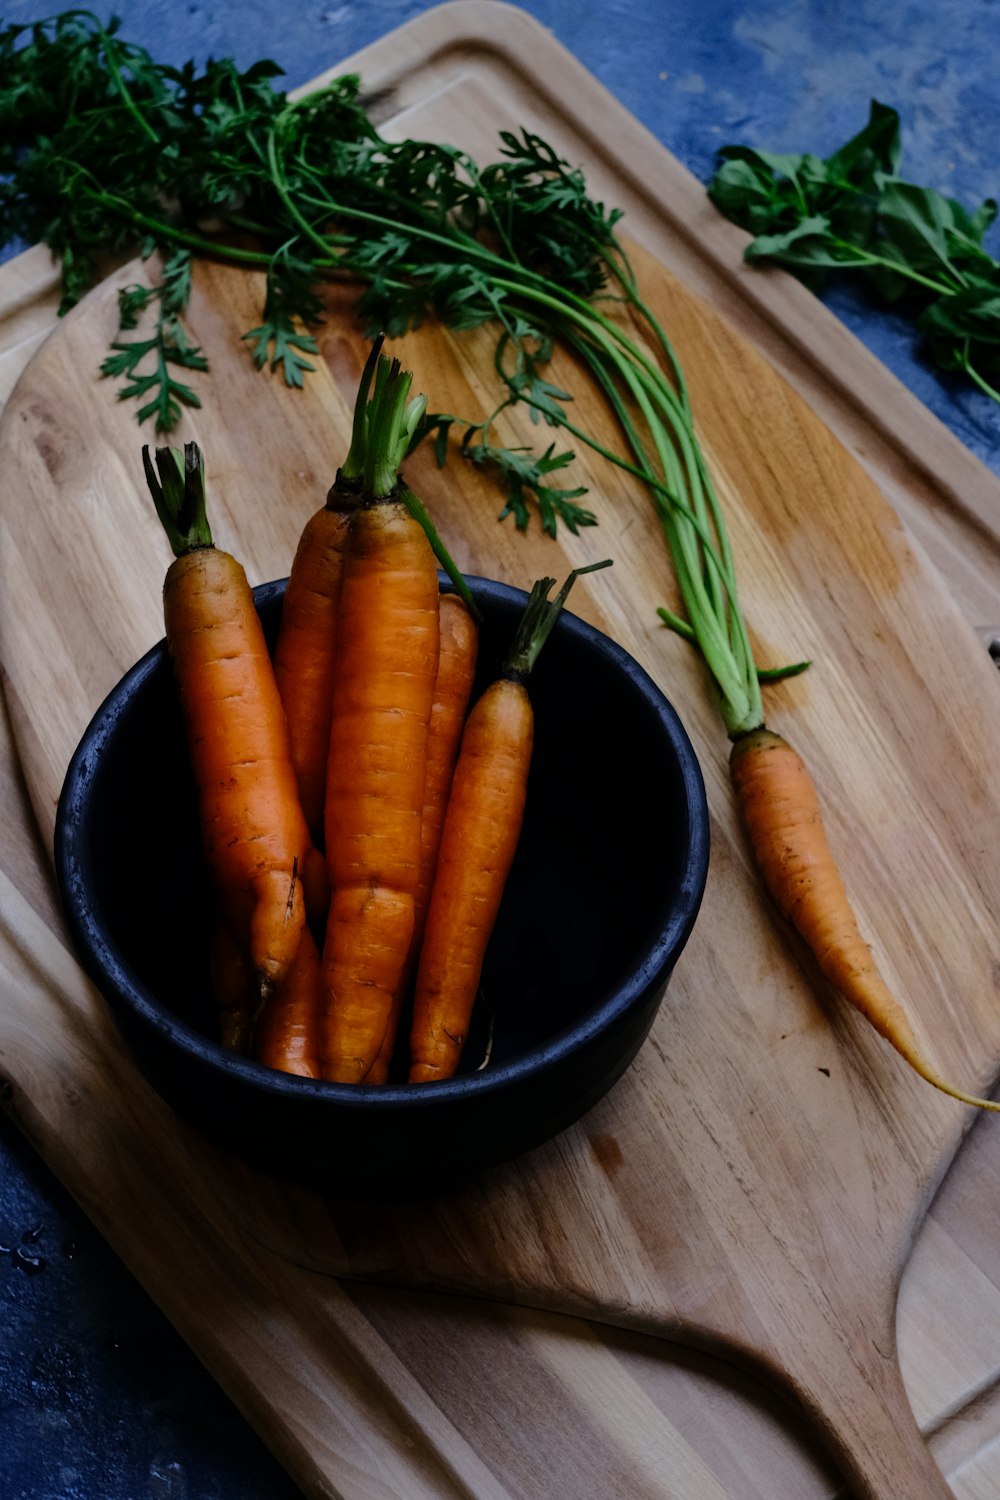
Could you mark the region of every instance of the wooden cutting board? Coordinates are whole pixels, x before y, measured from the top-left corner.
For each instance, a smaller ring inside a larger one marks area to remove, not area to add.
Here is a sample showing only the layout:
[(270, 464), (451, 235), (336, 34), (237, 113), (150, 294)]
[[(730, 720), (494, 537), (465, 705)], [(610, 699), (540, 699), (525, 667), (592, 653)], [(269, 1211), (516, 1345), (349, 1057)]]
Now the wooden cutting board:
[[(558, 545), (496, 525), (497, 501), (477, 475), (455, 466), (439, 475), (425, 454), (411, 470), (461, 564), (517, 583), (611, 552), (616, 568), (578, 584), (574, 607), (633, 651), (678, 705), (702, 758), (713, 816), (714, 855), (705, 907), (650, 1040), (627, 1079), (577, 1129), (458, 1197), (403, 1206), (348, 1203), (285, 1187), (222, 1161), (159, 1109), (116, 1048), (101, 1008), (88, 1003), (62, 1089), (136, 1121), (129, 1150), (161, 1165), (163, 1197), (176, 1195), (178, 1169), (191, 1207), (239, 1260), (252, 1243), (292, 1267), (459, 1290), (573, 1312), (724, 1351), (792, 1387), (864, 1495), (908, 1497), (948, 1494), (912, 1420), (897, 1370), (893, 1324), (897, 1282), (915, 1229), (970, 1116), (920, 1083), (821, 986), (762, 898), (733, 815), (724, 770), (725, 744), (693, 655), (656, 625), (655, 605), (671, 601), (672, 582), (646, 499), (613, 472), (587, 467), (602, 525)], [(760, 303), (711, 295), (718, 274), (707, 251), (693, 251), (688, 216), (651, 218), (650, 201), (626, 201), (630, 222), (682, 281), (640, 251), (643, 286), (680, 348), (706, 448), (728, 506), (747, 613), (765, 665), (807, 654), (817, 663), (808, 675), (769, 692), (770, 719), (795, 738), (814, 768), (867, 933), (947, 1072), (971, 1088), (988, 1088), (1000, 1059), (992, 926), (1000, 889), (988, 833), (999, 814), (990, 776), (1000, 719), (993, 669), (946, 591), (865, 471), (814, 413), (837, 402), (847, 441), (862, 418), (837, 390), (837, 355), (798, 390), (760, 357)], [(0, 654), (14, 730), (37, 818), (47, 840), (65, 763), (95, 705), (128, 664), (161, 633), (158, 595), (167, 554), (141, 485), (134, 418), (92, 374), (113, 327), (116, 286), (145, 273), (133, 265), (98, 289), (41, 348), (10, 398), (0, 429), (4, 473), (17, 476), (0, 506)], [(252, 372), (237, 335), (257, 319), (259, 284), (215, 267), (200, 275), (190, 322), (214, 364), (203, 410), (177, 436), (196, 436), (208, 454), (216, 535), (243, 557), (255, 582), (285, 573), (301, 523), (319, 502), (346, 444), (349, 403), (364, 348), (345, 307), (333, 308), (323, 335), (324, 364), (303, 394), (288, 393)], [(493, 129), (515, 122), (542, 128), (599, 179), (614, 165), (590, 132), (605, 99), (538, 28), (495, 41), (496, 6), (461, 5), (425, 18), (366, 75), (394, 131), (463, 139), (485, 156)], [(54, 1080), (41, 1063), (67, 1016), (39, 1012), (30, 1030), (15, 1007), (0, 1033), (16, 1113), (54, 1163), (73, 1157), (73, 1135), (55, 1130)], [(400, 349), (435, 406), (476, 414), (490, 405), (488, 339), (425, 330)], [(256, 1417), (306, 1486), (327, 1494), (283, 1414), (261, 1386)], [(973, 508), (997, 499), (993, 482), (960, 463), (952, 474)], [(871, 454), (892, 435), (891, 401), (858, 429)], [(227, 1326), (207, 1335), (219, 1362), (239, 1360), (240, 1338)], [(150, 1205), (104, 1200), (98, 1183), (91, 1209), (99, 1223)], [(564, 364), (555, 373), (578, 389), (578, 417), (599, 425), (601, 410)], [(898, 486), (927, 484), (928, 456), (910, 450)], [(433, 81), (423, 100), (414, 47)], [(578, 90), (552, 87), (560, 67)], [(794, 376), (792, 339), (779, 363)], [(651, 168), (663, 157), (642, 137)]]

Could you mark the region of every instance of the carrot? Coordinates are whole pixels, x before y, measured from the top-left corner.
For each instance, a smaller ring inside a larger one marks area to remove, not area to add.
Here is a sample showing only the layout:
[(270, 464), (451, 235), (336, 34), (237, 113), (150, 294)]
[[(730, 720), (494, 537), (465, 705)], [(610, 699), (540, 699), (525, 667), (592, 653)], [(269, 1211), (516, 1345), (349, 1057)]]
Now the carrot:
[(453, 773), (474, 678), (479, 630), (462, 600), (455, 594), (441, 595), (439, 613), (440, 647), (428, 736), (425, 783), (422, 807), (418, 879), (414, 897), (414, 930), (404, 974), (394, 996), (389, 1021), (380, 1051), (366, 1076), (366, 1083), (383, 1083), (387, 1081), (399, 1023), (419, 949)]
[(464, 604), (455, 594), (443, 594), (439, 606), (440, 650), (434, 690), (427, 751), (427, 770), (422, 810), (420, 878), (416, 898), (418, 916), (425, 911), (430, 892), (453, 773), (475, 674), (479, 630)]
[(881, 977), (862, 934), (828, 844), (815, 785), (801, 757), (784, 738), (762, 726), (735, 739), (730, 757), (731, 776), (739, 807), (764, 881), (777, 906), (808, 945), (822, 972), (924, 1080), (951, 1097), (983, 1109), (1000, 1111), (1000, 1104), (965, 1093), (943, 1080), (921, 1051), (906, 1014)]
[(314, 842), (321, 844), (332, 694), (332, 667), (340, 584), (349, 523), (349, 509), (338, 506), (335, 486), (326, 505), (308, 520), (300, 537), (286, 588), (274, 658), (275, 678), (288, 721), (291, 752), (301, 804)]
[(731, 778), (758, 867), (772, 898), (811, 950), (821, 970), (923, 1079), (944, 1093), (973, 1106), (994, 1110), (1000, 1107), (945, 1081), (918, 1045), (906, 1013), (881, 978), (861, 934), (823, 830), (817, 791), (797, 752), (766, 727), (760, 684), (796, 675), (811, 665), (802, 661), (763, 671), (757, 667), (739, 596), (734, 557), (721, 501), (694, 429), (689, 395), (674, 353), (659, 329), (657, 335), (670, 370), (649, 370), (642, 384), (629, 375), (626, 383), (642, 407), (648, 445), (617, 390), (605, 386), (613, 398), (635, 461), (617, 460), (643, 480), (651, 494), (674, 567), (683, 614), (661, 607), (657, 613), (667, 626), (697, 649), (711, 678), (714, 702), (729, 737)]
[(288, 721), (292, 756), (301, 802), (314, 844), (322, 846), (324, 832), (324, 807), (331, 719), (333, 674), (340, 591), (351, 516), (359, 495), (365, 442), (364, 419), (367, 395), (382, 343), (381, 337), (374, 342), (362, 378), (350, 449), (331, 486), (324, 506), (308, 519), (300, 536), (284, 596), (280, 626), (274, 654), (275, 676)]
[(331, 896), (323, 956), (321, 1059), (323, 1078), (341, 1082), (361, 1082), (381, 1048), (411, 942), (420, 854), (420, 832), (429, 724), (439, 649), (439, 593), (435, 558), (425, 532), (396, 493), (398, 467), (410, 436), (426, 404), (423, 397), (407, 402), (412, 375), (381, 356), (368, 409), (361, 502), (352, 517), (339, 609), (325, 818), (326, 850)]
[(164, 582), (164, 614), (167, 642), (177, 684), (199, 799), (201, 833), (209, 871), (219, 898), (222, 918), (249, 958), (261, 996), (283, 980), (296, 956), (306, 915), (302, 875), (316, 863), (297, 793), (286, 724), (262, 630), (244, 570), (230, 554), (214, 547), (205, 512), (204, 460), (196, 444), (188, 443), (183, 450), (157, 449), (155, 471), (147, 448), (143, 449), (144, 470), (156, 508), (175, 555)]
[(254, 1055), (259, 1062), (271, 1068), (302, 1077), (316, 1079), (320, 1077), (318, 1035), (321, 971), (319, 948), (307, 925), (303, 930), (296, 958), (283, 982), (273, 990), (264, 1005), (254, 1034)]
[(417, 975), (411, 1032), (409, 1081), (418, 1084), (452, 1077), (461, 1058), (489, 939), (492, 933), (521, 830), (534, 737), (534, 711), (525, 683), (577, 575), (609, 564), (604, 561), (572, 572), (554, 600), (547, 599), (555, 580), (546, 577), (535, 584), (502, 672), (478, 699), (466, 722), (444, 821)]

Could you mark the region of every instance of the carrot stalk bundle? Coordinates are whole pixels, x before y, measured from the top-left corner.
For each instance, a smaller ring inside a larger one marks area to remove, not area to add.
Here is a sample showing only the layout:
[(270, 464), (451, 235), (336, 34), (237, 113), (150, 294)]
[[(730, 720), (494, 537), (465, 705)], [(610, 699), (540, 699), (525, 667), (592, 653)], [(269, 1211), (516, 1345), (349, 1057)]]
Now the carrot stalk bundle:
[(260, 996), (281, 983), (295, 959), (306, 917), (303, 870), (313, 863), (310, 839), (298, 799), (285, 719), (250, 585), (238, 561), (213, 545), (205, 510), (204, 462), (196, 444), (188, 443), (183, 451), (157, 449), (155, 471), (147, 448), (143, 449), (144, 470), (156, 508), (175, 555), (164, 580), (165, 627), (199, 798), (200, 823), (207, 864), (220, 904), (221, 914), (237, 944), (248, 954)]
[(461, 1058), (485, 956), (521, 831), (533, 745), (534, 713), (525, 682), (575, 580), (580, 574), (610, 565), (606, 561), (573, 571), (553, 601), (547, 599), (555, 580), (547, 577), (536, 582), (502, 673), (478, 699), (466, 722), (444, 822), (417, 974), (411, 1040), (410, 1083), (427, 1083), (452, 1077)]
[(382, 1045), (411, 944), (420, 857), (420, 834), (428, 734), (439, 649), (439, 594), (436, 563), (427, 535), (396, 493), (398, 467), (425, 404), (423, 397), (408, 402), (411, 374), (381, 356), (370, 401), (358, 393), (367, 411), (366, 444), (360, 503), (352, 515), (339, 608), (325, 817), (326, 851), (331, 897), (323, 957), (321, 1063), (323, 1076), (331, 1081), (358, 1082), (366, 1076)]
[(400, 1020), (422, 938), (443, 823), (475, 672), (478, 641), (478, 629), (463, 601), (455, 594), (443, 594), (439, 604), (440, 647), (428, 736), (426, 772), (422, 810), (419, 871), (414, 900), (414, 928), (407, 964), (394, 998), (389, 1023), (379, 1052), (364, 1081), (379, 1085), (387, 1081)]

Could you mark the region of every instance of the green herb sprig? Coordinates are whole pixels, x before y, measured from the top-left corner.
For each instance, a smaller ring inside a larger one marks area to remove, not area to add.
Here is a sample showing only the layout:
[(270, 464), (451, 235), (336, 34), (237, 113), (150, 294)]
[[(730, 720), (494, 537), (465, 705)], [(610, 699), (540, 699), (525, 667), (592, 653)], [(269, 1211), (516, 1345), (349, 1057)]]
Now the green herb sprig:
[(993, 382), (1000, 373), (1000, 263), (986, 251), (982, 239), (997, 215), (997, 202), (988, 198), (971, 212), (951, 197), (903, 179), (900, 120), (897, 111), (872, 100), (867, 126), (830, 156), (780, 154), (739, 145), (722, 147), (719, 166), (707, 187), (711, 200), (725, 215), (755, 236), (744, 252), (747, 262), (783, 264), (818, 292), (832, 273), (852, 273), (914, 320), (936, 365), (963, 373), (994, 401), (1000, 402), (1000, 391)]
[[(16, 237), (48, 243), (62, 265), (64, 307), (71, 305), (101, 274), (108, 254), (160, 252), (161, 281), (151, 289), (127, 288), (119, 302), (121, 326), (103, 372), (125, 380), (120, 395), (141, 400), (140, 420), (154, 418), (158, 432), (175, 426), (183, 405), (198, 405), (199, 390), (176, 379), (176, 367), (202, 373), (206, 361), (184, 330), (192, 257), (210, 256), (265, 273), (262, 321), (245, 335), (249, 357), (297, 387), (310, 372), (325, 280), (347, 278), (363, 287), (357, 309), (370, 334), (398, 335), (433, 316), (458, 331), (488, 324), (497, 329), (494, 362), (502, 399), (485, 421), (448, 413), (425, 413), (411, 439), (432, 438), (440, 460), (460, 432), (459, 453), (496, 473), (506, 497), (503, 513), (525, 528), (534, 506), (548, 532), (594, 524), (579, 487), (558, 483), (574, 454), (550, 441), (540, 456), (493, 440), (497, 416), (515, 406), (641, 480), (650, 496), (678, 579), (685, 617), (663, 610), (660, 617), (699, 649), (711, 673), (722, 718), (733, 738), (763, 722), (759, 679), (739, 605), (733, 559), (718, 498), (698, 443), (682, 371), (664, 330), (645, 303), (616, 228), (621, 213), (590, 198), (583, 175), (532, 131), (501, 133), (499, 161), (483, 167), (458, 147), (415, 140), (390, 143), (380, 137), (365, 112), (358, 77), (347, 76), (293, 100), (273, 87), (278, 68), (264, 60), (241, 74), (228, 59), (179, 69), (157, 63), (87, 11), (75, 10), (29, 27), (7, 27), (0, 40), (0, 244)], [(617, 422), (624, 452), (613, 450), (574, 420), (571, 396), (544, 373), (557, 343), (589, 369)], [(609, 304), (623, 304), (643, 334), (629, 337)], [(136, 326), (152, 314), (152, 333)]]

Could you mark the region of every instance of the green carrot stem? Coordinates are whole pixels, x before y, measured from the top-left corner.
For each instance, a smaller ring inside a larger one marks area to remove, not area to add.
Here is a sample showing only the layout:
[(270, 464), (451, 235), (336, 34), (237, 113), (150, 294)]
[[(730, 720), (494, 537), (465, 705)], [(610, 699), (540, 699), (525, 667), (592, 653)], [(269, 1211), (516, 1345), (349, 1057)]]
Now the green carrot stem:
[[(400, 434), (412, 379), (412, 372), (403, 371), (398, 360), (394, 358), (389, 364), (389, 373), (376, 391), (369, 417), (369, 429), (365, 456), (364, 487), (366, 497), (377, 500), (387, 498), (396, 487), (398, 469), (402, 456), (398, 449)], [(378, 362), (380, 370), (385, 360), (383, 355)]]
[(362, 373), (354, 406), (351, 444), (346, 458), (340, 469), (338, 478), (352, 485), (364, 478), (368, 441), (368, 405), (372, 381), (379, 363), (384, 336), (380, 333), (374, 341)]
[(576, 579), (583, 574), (613, 565), (610, 558), (575, 569), (570, 573), (554, 599), (550, 601), (548, 596), (556, 581), (552, 578), (543, 578), (536, 581), (532, 588), (511, 647), (503, 666), (501, 675), (512, 680), (523, 682), (530, 674)]
[[(725, 561), (716, 549), (703, 521), (680, 499), (676, 490), (655, 475), (630, 413), (603, 362), (595, 358), (585, 344), (571, 335), (563, 335), (587, 363), (612, 407), (638, 461), (633, 463), (613, 452), (567, 418), (562, 418), (560, 425), (612, 463), (643, 481), (650, 489), (665, 528), (669, 525), (669, 511), (673, 510), (693, 529), (700, 543), (704, 560), (730, 598), (724, 612), (725, 621), (743, 622), (738, 608), (731, 602), (735, 595), (731, 550), (727, 547)], [(741, 702), (748, 700), (737, 722), (744, 722), (754, 715), (756, 695), (752, 689), (748, 695), (744, 690), (743, 655), (729, 686)], [(725, 637), (720, 629), (719, 644), (722, 649), (724, 639), (732, 640), (733, 630), (728, 627)], [(693, 628), (685, 623), (683, 632), (697, 642)], [(714, 501), (714, 491), (706, 485), (706, 492)]]
[(123, 221), (143, 230), (157, 238), (184, 246), (207, 256), (223, 259), (245, 265), (266, 268), (271, 264), (272, 255), (267, 251), (258, 252), (212, 240), (139, 210), (127, 201), (106, 191), (92, 188), (85, 183), (80, 183), (80, 192), (119, 215)]
[[(661, 325), (641, 298), (629, 263), (607, 251), (604, 261), (621, 286), (626, 300), (646, 322), (667, 362), (668, 372), (592, 303), (482, 245), (460, 231), (443, 232), (417, 224), (409, 232), (429, 246), (465, 246), (471, 258), (488, 268), (494, 290), (514, 304), (540, 307), (566, 327), (575, 328), (581, 345), (589, 347), (591, 368), (604, 372), (606, 390), (619, 381), (638, 409), (653, 449), (647, 454), (633, 423), (626, 433), (640, 476), (652, 493), (693, 632), (722, 698), (721, 711), (731, 735), (762, 721), (758, 675), (737, 598), (730, 547), (719, 503), (691, 425), (690, 402), (679, 361)], [(365, 267), (351, 268), (351, 240), (313, 225), (289, 189), (279, 147), (280, 119), (263, 152), (273, 183), (299, 232), (319, 253), (312, 263), (314, 269), (365, 273)], [(382, 407), (380, 379), (378, 375), (368, 415), (377, 410), (387, 427), (378, 441), (377, 464), (369, 442), (366, 476), (373, 491), (389, 491), (402, 456), (389, 434), (399, 434), (409, 390), (397, 390), (390, 406)], [(345, 206), (319, 188), (314, 203), (324, 217), (392, 227), (391, 217)], [(615, 408), (620, 421), (625, 405), (619, 400)], [(408, 268), (419, 279), (419, 265)]]
[[(774, 683), (804, 673), (812, 664), (810, 659), (771, 668), (757, 668), (758, 681), (762, 684)], [(689, 623), (662, 605), (657, 610), (657, 614), (662, 621), (671, 631), (697, 648), (698, 643), (694, 631)]]
[(475, 620), (480, 623), (482, 616), (463, 575), (450, 555), (423, 504), (398, 473), (426, 407), (426, 396), (420, 395), (408, 401), (413, 372), (403, 371), (398, 359), (391, 359), (381, 352), (385, 336), (380, 334), (374, 342), (363, 371), (355, 401), (351, 449), (327, 501), (333, 500), (342, 479), (351, 484), (360, 481), (361, 501), (378, 501), (393, 496), (401, 501), (424, 530), (435, 556)]
[(143, 133), (156, 145), (160, 145), (160, 137), (135, 103), (122, 75), (118, 62), (117, 55), (118, 50), (115, 46), (110, 35), (94, 13), (83, 10), (68, 13), (87, 17), (91, 20), (101, 40), (106, 61), (116, 87), (123, 102), (136, 121)]
[[(672, 557), (686, 611), (710, 670), (717, 681), (727, 707), (724, 715), (729, 730), (743, 724), (754, 711), (743, 675), (734, 663), (727, 636), (713, 607), (712, 597), (705, 586), (696, 534), (690, 526), (682, 524), (672, 508), (661, 508), (660, 519)], [(619, 368), (649, 427), (661, 464), (669, 475), (678, 471), (677, 458), (645, 388), (635, 371), (623, 362)]]
[(482, 614), (463, 575), (447, 550), (424, 505), (412, 490), (401, 480), (397, 489), (398, 497), (422, 527), (443, 570), (451, 581), (457, 593), (477, 623), (482, 623)]
[(657, 614), (662, 621), (672, 632), (697, 647), (697, 639), (691, 625), (685, 620), (675, 614), (664, 606), (657, 608)]
[(158, 515), (174, 554), (178, 557), (197, 549), (213, 547), (213, 542), (206, 512), (206, 491), (204, 458), (196, 442), (188, 442), (182, 450), (172, 447), (157, 448), (155, 452), (155, 469), (147, 445), (142, 447), (142, 460), (148, 486)]
[(352, 466), (360, 466), (362, 500), (371, 502), (389, 498), (396, 490), (399, 468), (426, 407), (426, 397), (421, 395), (409, 400), (412, 372), (402, 370), (399, 360), (379, 353), (381, 338), (365, 366), (355, 406), (352, 443)]
[(758, 669), (758, 678), (761, 683), (773, 683), (802, 674), (812, 665), (811, 660), (803, 660), (798, 662), (768, 669)]

